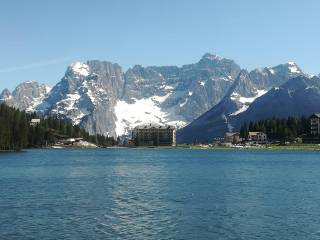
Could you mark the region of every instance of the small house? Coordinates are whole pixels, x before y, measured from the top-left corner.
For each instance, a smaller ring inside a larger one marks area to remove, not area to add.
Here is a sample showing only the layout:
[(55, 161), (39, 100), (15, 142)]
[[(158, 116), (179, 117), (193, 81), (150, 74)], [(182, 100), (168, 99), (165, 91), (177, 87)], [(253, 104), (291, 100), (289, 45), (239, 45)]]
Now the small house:
[(250, 141), (260, 143), (265, 143), (267, 140), (267, 134), (266, 134), (263, 132), (249, 132), (248, 135), (248, 141)]
[(39, 125), (41, 120), (39, 119), (31, 119), (30, 124), (30, 126), (36, 127), (35, 126)]
[(236, 132), (226, 132), (224, 136), (224, 142), (227, 143), (231, 143), (235, 144), (240, 143), (242, 139), (240, 137), (240, 133)]

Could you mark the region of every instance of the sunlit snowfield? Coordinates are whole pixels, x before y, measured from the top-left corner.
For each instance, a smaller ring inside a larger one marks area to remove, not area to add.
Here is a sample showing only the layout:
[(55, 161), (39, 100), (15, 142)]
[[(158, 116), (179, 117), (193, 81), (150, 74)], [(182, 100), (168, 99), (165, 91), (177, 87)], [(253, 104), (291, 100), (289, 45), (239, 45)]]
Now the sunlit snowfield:
[(96, 150), (31, 150), (20, 153), (0, 154), (0, 239), (292, 239), (320, 239), (320, 153), (316, 152), (290, 151), (220, 151), (177, 149), (100, 149)]

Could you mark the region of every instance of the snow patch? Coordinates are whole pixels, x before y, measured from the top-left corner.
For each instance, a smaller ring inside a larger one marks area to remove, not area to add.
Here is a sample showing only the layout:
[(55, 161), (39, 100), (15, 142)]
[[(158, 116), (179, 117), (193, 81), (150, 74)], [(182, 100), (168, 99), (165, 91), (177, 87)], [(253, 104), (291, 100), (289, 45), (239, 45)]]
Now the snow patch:
[(256, 95), (253, 97), (244, 97), (237, 93), (232, 93), (231, 97), (230, 98), (230, 99), (236, 101), (234, 100), (238, 101), (243, 104), (250, 103), (252, 103), (256, 98), (260, 97), (266, 93), (268, 91), (264, 90), (256, 90)]
[(223, 60), (223, 58), (217, 55), (210, 54), (206, 54), (205, 57), (206, 59), (214, 61), (212, 60), (218, 60), (219, 61)]
[(274, 69), (270, 68), (268, 68), (269, 72), (274, 75), (275, 73)]
[(256, 90), (256, 95), (253, 97), (244, 97), (237, 93), (232, 93), (232, 94), (230, 98), (231, 100), (240, 102), (241, 103), (241, 107), (236, 111), (230, 114), (230, 116), (234, 116), (246, 111), (249, 107), (252, 102), (266, 93), (268, 92), (265, 90)]
[(79, 75), (84, 76), (88, 76), (89, 74), (89, 70), (90, 70), (88, 65), (84, 63), (78, 62), (76, 62), (70, 65), (70, 66), (73, 72)]
[(249, 107), (249, 105), (245, 105), (245, 103), (242, 107), (235, 112), (230, 114), (230, 116), (234, 116), (246, 111)]
[(311, 89), (319, 89), (315, 86), (309, 86), (305, 88), (306, 90)]
[(199, 83), (202, 87), (203, 85), (204, 87), (205, 83), (204, 81), (200, 81)]
[[(229, 75), (225, 77), (221, 77), (217, 78), (220, 80), (227, 81), (232, 81), (232, 76)], [(211, 78), (212, 81), (216, 81), (218, 79), (214, 78)]]
[(47, 95), (51, 90), (52, 88), (46, 85), (45, 88)]
[(288, 62), (288, 67), (290, 72), (293, 73), (301, 73), (301, 72), (298, 68), (296, 64), (293, 62)]
[(183, 107), (188, 101), (188, 98), (187, 98), (183, 101), (185, 102), (180, 103), (179, 106), (179, 107)]
[(170, 93), (167, 94), (163, 96), (155, 96), (151, 97), (152, 100), (158, 102), (158, 103), (162, 103), (172, 94)]
[(175, 88), (172, 86), (166, 85), (165, 84), (163, 88), (166, 90), (173, 90)]
[(188, 96), (192, 96), (193, 94), (193, 92), (189, 91), (188, 94)]

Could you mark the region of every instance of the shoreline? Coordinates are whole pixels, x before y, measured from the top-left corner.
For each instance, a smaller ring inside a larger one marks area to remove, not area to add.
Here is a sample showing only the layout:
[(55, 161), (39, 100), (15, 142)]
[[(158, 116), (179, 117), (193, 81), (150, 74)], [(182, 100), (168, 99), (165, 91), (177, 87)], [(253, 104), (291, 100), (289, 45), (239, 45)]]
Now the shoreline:
[(89, 150), (96, 149), (125, 149), (148, 150), (154, 150), (177, 149), (181, 149), (202, 150), (206, 150), (217, 151), (221, 150), (230, 151), (263, 151), (261, 150), (270, 151), (303, 151), (301, 150), (308, 151), (320, 151), (320, 145), (316, 144), (301, 144), (299, 145), (271, 145), (251, 146), (247, 147), (245, 146), (218, 146), (196, 145), (180, 145), (174, 146), (146, 147), (140, 146), (142, 147), (127, 147), (121, 146), (99, 147), (86, 147), (72, 146), (74, 147), (69, 146), (58, 148), (52, 147), (34, 147), (26, 148), (18, 150), (0, 150), (0, 154), (3, 153), (9, 153), (24, 152), (30, 150), (76, 150), (83, 149), (81, 150), (91, 149)]
[(316, 144), (301, 144), (299, 145), (270, 145), (252, 146), (248, 147), (242, 146), (244, 147), (232, 146), (196, 146), (198, 145), (190, 146), (180, 146), (180, 148), (198, 149), (209, 150), (267, 150), (271, 151), (290, 150), (295, 151), (299, 150), (314, 151), (320, 151), (320, 145)]

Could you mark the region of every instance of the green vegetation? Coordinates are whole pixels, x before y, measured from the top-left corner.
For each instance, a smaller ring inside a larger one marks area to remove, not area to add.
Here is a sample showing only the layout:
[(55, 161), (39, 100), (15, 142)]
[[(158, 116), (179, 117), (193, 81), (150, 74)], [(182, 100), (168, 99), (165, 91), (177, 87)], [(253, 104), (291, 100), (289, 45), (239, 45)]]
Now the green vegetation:
[[(116, 143), (114, 139), (100, 135), (91, 135), (77, 125), (73, 126), (71, 121), (59, 119), (55, 117), (41, 118), (35, 114), (31, 114), (9, 107), (4, 104), (0, 104), (0, 150), (17, 150), (30, 147), (42, 147), (49, 146), (56, 143), (58, 140), (72, 137), (77, 138), (82, 138), (87, 141), (94, 143), (100, 146), (106, 146), (113, 145)], [(33, 126), (29, 125), (31, 120), (40, 118), (40, 123)]]
[(249, 124), (245, 123), (241, 126), (240, 131), (240, 137), (247, 138), (249, 131), (256, 131), (263, 132), (267, 134), (269, 140), (274, 141), (279, 141), (284, 142), (289, 141), (291, 142), (300, 137), (309, 135), (310, 131), (310, 122), (308, 118), (304, 117), (299, 118), (293, 117), (287, 118), (274, 118), (266, 120), (262, 120), (257, 122), (250, 122)]

